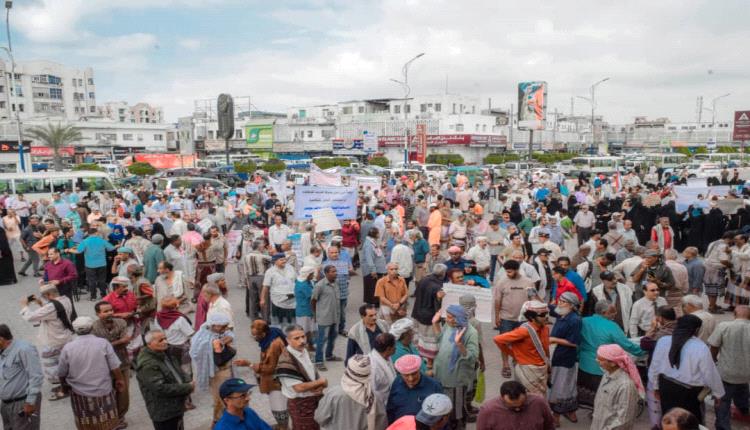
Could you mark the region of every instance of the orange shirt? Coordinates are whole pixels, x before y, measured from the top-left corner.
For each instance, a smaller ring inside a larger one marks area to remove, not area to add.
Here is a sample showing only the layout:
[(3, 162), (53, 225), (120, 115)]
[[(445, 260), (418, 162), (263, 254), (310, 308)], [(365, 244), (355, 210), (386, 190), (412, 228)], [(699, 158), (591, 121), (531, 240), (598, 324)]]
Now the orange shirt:
[(57, 238), (51, 234), (45, 236), (40, 239), (33, 245), (32, 244), (32, 249), (37, 252), (42, 259), (46, 261), (48, 259), (47, 254), (48, 249), (53, 243), (57, 241)]
[(399, 277), (394, 280), (390, 279), (388, 275), (379, 279), (376, 284), (374, 296), (379, 298), (384, 297), (391, 303), (398, 303), (405, 297), (408, 295), (408, 291), (404, 278)]
[[(502, 352), (513, 357), (516, 362), (521, 365), (532, 365), (541, 366), (545, 365), (544, 359), (539, 356), (526, 327), (521, 326), (509, 332), (495, 336), (493, 339)], [(549, 359), (549, 325), (540, 328), (531, 323), (542, 343), (543, 348)]]

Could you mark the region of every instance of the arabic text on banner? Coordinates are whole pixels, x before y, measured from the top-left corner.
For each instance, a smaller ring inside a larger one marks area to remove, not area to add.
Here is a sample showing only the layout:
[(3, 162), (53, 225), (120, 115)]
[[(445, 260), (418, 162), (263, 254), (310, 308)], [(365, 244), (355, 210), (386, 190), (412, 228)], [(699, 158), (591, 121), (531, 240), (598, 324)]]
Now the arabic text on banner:
[(451, 284), (453, 283), (443, 283), (443, 291), (447, 294), (442, 298), (441, 309), (441, 314), (444, 315), (448, 306), (452, 304), (459, 304), (459, 299), (462, 295), (467, 294), (473, 295), (476, 299), (477, 306), (475, 316), (478, 321), (487, 323), (491, 323), (493, 318), (493, 303), (492, 290), (489, 288), (483, 288), (478, 286)]
[(357, 214), (357, 192), (355, 188), (351, 187), (302, 186), (295, 187), (295, 200), (294, 220), (307, 220), (312, 219), (314, 210), (325, 208), (331, 208), (335, 213), (337, 219), (355, 219)]

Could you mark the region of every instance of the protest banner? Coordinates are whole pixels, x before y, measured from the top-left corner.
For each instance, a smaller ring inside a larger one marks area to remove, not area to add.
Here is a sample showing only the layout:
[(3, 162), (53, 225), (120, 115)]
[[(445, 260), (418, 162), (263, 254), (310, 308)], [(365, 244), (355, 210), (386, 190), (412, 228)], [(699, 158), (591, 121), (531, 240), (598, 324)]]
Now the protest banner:
[[(677, 212), (683, 212), (687, 210), (690, 205), (702, 207), (707, 207), (707, 203), (703, 203), (702, 201), (708, 202), (712, 196), (725, 197), (729, 192), (730, 188), (729, 186), (693, 187), (683, 185), (679, 186), (674, 186), (673, 191), (676, 197), (675, 200), (675, 208)], [(697, 199), (700, 194), (704, 199)]]
[(64, 218), (69, 214), (70, 210), (70, 204), (66, 203), (55, 203), (54, 206), (56, 213), (59, 217)]
[(342, 175), (334, 168), (322, 170), (312, 163), (310, 167), (309, 182), (310, 185), (337, 186), (342, 186)]
[(236, 261), (236, 254), (242, 240), (242, 234), (241, 230), (231, 230), (227, 232), (225, 236), (228, 253), (228, 261), (232, 262)]
[(336, 217), (335, 212), (329, 207), (315, 210), (312, 211), (312, 218), (315, 224), (315, 232), (322, 232), (336, 230), (341, 230), (341, 225), (339, 221)]
[(201, 233), (207, 233), (213, 224), (211, 220), (207, 218), (205, 218), (196, 224), (196, 225), (198, 229), (199, 229)]
[(717, 201), (717, 207), (721, 210), (724, 215), (732, 215), (736, 214), (739, 209), (743, 207), (745, 203), (743, 199), (737, 198), (732, 199), (723, 199)]
[(448, 306), (452, 304), (459, 304), (459, 299), (462, 295), (469, 294), (475, 297), (477, 305), (475, 316), (478, 321), (486, 323), (491, 323), (493, 319), (493, 310), (494, 306), (492, 292), (491, 288), (483, 288), (478, 286), (451, 284), (453, 283), (443, 283), (443, 290), (446, 294), (443, 298), (441, 304), (441, 313), (443, 317)]
[(325, 208), (331, 208), (338, 219), (355, 219), (357, 214), (357, 192), (355, 188), (351, 187), (336, 187), (314, 186), (311, 185), (307, 186), (296, 186), (294, 198), (295, 203), (294, 220), (307, 220), (312, 219), (314, 210)]
[(296, 265), (295, 269), (299, 270), (301, 267), (304, 260), (304, 256), (302, 250), (301, 237), (303, 236), (299, 233), (288, 235), (288, 239), (292, 242), (292, 251), (296, 256)]
[(378, 192), (381, 188), (382, 183), (381, 178), (377, 177), (361, 176), (355, 176), (351, 178), (351, 185), (356, 187), (358, 191), (361, 189), (366, 191), (368, 188), (373, 191)]

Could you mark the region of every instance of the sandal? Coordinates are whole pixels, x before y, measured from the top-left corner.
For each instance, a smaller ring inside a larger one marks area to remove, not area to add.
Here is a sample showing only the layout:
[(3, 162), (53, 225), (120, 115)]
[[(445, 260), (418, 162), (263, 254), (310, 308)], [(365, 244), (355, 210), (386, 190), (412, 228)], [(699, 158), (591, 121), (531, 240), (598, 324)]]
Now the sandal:
[(51, 401), (55, 401), (63, 399), (69, 397), (69, 394), (64, 393), (59, 391), (54, 391), (56, 392), (52, 392), (51, 395), (49, 399)]
[(511, 370), (509, 367), (503, 367), (502, 372), (501, 374), (503, 378), (508, 379), (509, 379), (512, 377)]
[[(575, 414), (573, 413), (565, 413), (567, 414), (563, 414), (562, 416), (572, 423), (578, 423), (578, 420)], [(572, 414), (572, 418), (571, 416)]]

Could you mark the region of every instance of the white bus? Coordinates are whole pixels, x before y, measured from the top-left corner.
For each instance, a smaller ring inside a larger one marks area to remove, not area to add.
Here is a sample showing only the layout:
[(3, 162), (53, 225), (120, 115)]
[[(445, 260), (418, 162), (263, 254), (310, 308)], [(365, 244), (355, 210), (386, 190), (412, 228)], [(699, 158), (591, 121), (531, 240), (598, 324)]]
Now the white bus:
[(31, 202), (44, 198), (50, 199), (52, 193), (61, 193), (67, 190), (73, 190), (77, 189), (83, 192), (96, 192), (115, 191), (116, 189), (108, 174), (104, 172), (86, 171), (70, 171), (64, 172), (22, 173), (0, 173), (0, 193), (5, 192), (13, 194), (22, 192)]
[(689, 159), (686, 155), (678, 153), (649, 153), (645, 155), (646, 163), (649, 167), (652, 165), (666, 169), (673, 169), (685, 164), (688, 163)]
[(619, 167), (623, 162), (622, 158), (616, 157), (603, 156), (601, 157), (577, 157), (570, 160), (572, 165), (570, 172), (577, 174), (582, 171), (587, 172), (593, 175), (604, 174), (612, 174), (618, 171)]
[(722, 153), (709, 153), (707, 154), (697, 154), (693, 155), (693, 160), (697, 162), (709, 162), (716, 163), (725, 164), (731, 159), (734, 154)]
[[(226, 165), (226, 154), (215, 154), (207, 156), (203, 159), (199, 159), (196, 163), (196, 167), (214, 168), (224, 166)], [(236, 162), (252, 161), (257, 164), (258, 164), (266, 160), (255, 154), (230, 154), (229, 158), (231, 166)]]

